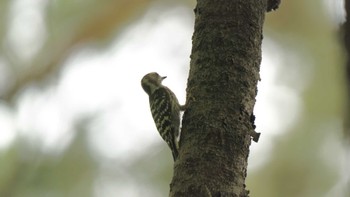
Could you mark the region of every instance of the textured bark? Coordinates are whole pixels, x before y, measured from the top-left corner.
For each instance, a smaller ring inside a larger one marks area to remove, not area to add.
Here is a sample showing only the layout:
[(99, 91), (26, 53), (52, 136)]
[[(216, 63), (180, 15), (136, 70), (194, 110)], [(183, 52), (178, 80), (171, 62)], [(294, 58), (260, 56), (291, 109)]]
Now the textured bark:
[(345, 8), (347, 16), (346, 17), (346, 21), (344, 25), (343, 24), (344, 38), (344, 45), (346, 49), (347, 58), (346, 67), (345, 65), (346, 73), (346, 84), (348, 92), (347, 97), (347, 109), (345, 116), (345, 121), (344, 119), (345, 124), (344, 133), (349, 144), (350, 142), (350, 107), (349, 109), (350, 103), (350, 0), (346, 0), (345, 3)]
[(197, 0), (197, 5), (195, 9), (195, 28), (193, 36), (193, 44), (187, 90), (187, 107), (183, 119), (183, 125), (180, 146), (180, 157), (174, 165), (174, 174), (170, 190), (170, 196), (248, 196), (248, 192), (245, 188), (245, 180), (247, 172), (247, 161), (251, 139), (249, 134), (254, 130), (251, 118), (257, 92), (257, 83), (259, 79), (259, 70), (261, 59), (262, 28), (266, 9), (266, 1), (254, 0)]

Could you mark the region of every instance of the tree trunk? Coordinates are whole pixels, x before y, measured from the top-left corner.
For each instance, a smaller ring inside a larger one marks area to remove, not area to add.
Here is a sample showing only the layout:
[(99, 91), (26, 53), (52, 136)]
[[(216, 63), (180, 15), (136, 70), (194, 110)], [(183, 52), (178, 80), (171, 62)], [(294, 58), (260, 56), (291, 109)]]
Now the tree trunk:
[[(346, 78), (347, 96), (346, 109), (344, 116), (344, 134), (347, 146), (345, 147), (347, 151), (347, 155), (348, 155), (350, 155), (349, 153), (350, 137), (350, 0), (346, 0), (345, 2), (346, 20), (343, 26), (344, 40), (344, 45), (346, 50), (347, 60), (345, 67)], [(344, 196), (350, 196), (350, 188), (348, 187), (350, 183), (348, 182), (350, 182), (349, 178), (347, 178), (348, 184), (348, 186), (345, 185), (344, 194)], [(346, 161), (349, 161), (349, 156), (348, 156)]]
[(195, 27), (193, 37), (193, 44), (187, 90), (187, 109), (184, 114), (182, 133), (180, 143), (180, 157), (174, 165), (174, 174), (170, 189), (170, 196), (248, 196), (248, 192), (245, 188), (245, 180), (247, 172), (247, 162), (251, 140), (250, 133), (254, 132), (254, 126), (252, 118), (259, 77), (259, 70), (261, 59), (262, 30), (266, 8), (266, 0), (197, 0), (197, 5), (195, 9)]
[(344, 40), (344, 45), (346, 49), (347, 58), (346, 67), (345, 65), (346, 77), (347, 95), (347, 101), (346, 105), (349, 106), (345, 109), (349, 109), (348, 110), (344, 112), (346, 113), (345, 115), (344, 124), (345, 122), (344, 128), (344, 132), (346, 139), (348, 142), (349, 145), (350, 143), (350, 108), (349, 110), (350, 103), (350, 0), (346, 0), (345, 2), (346, 20), (343, 26)]

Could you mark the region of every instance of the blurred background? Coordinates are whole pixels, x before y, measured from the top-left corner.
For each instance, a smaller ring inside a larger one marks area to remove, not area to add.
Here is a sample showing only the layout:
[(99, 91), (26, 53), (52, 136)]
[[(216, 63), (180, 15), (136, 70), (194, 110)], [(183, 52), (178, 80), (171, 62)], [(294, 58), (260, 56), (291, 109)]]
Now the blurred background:
[[(147, 94), (140, 87), (140, 80), (146, 73), (155, 71), (169, 77), (163, 82), (176, 93), (181, 103), (185, 103), (185, 92), (189, 66), (194, 19), (193, 9), (196, 2), (192, 0), (38, 0), (0, 0), (0, 197), (68, 197), (85, 196), (102, 197), (119, 196), (136, 197), (140, 196), (158, 197), (167, 196), (172, 175), (173, 161), (169, 150), (157, 132), (150, 113)], [(257, 101), (255, 109), (257, 131), (262, 133), (259, 143), (252, 143), (249, 161), (247, 185), (252, 197), (343, 197), (350, 196), (349, 147), (344, 138), (344, 116), (346, 109), (346, 91), (344, 73), (345, 58), (339, 29), (345, 18), (343, 0), (282, 1), (280, 9), (267, 14), (264, 30), (263, 56)]]

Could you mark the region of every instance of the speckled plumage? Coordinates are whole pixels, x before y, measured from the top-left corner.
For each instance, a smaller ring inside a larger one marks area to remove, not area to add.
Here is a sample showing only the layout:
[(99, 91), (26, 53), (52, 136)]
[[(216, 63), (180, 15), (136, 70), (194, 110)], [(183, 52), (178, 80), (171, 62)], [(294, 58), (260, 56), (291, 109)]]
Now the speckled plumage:
[(177, 139), (179, 135), (180, 125), (180, 105), (174, 93), (167, 87), (162, 84), (162, 80), (167, 77), (161, 77), (157, 72), (149, 73), (142, 78), (141, 83), (143, 89), (149, 96), (149, 101), (152, 115), (157, 128), (161, 136), (171, 149), (174, 160), (176, 160), (178, 156), (178, 148), (179, 148)]

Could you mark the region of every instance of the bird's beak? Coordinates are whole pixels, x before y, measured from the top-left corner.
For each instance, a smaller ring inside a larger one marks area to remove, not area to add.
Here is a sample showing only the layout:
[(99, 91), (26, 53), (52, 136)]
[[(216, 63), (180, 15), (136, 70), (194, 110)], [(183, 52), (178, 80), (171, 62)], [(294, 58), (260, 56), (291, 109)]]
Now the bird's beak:
[(163, 80), (168, 77), (166, 76), (162, 76), (161, 79)]

